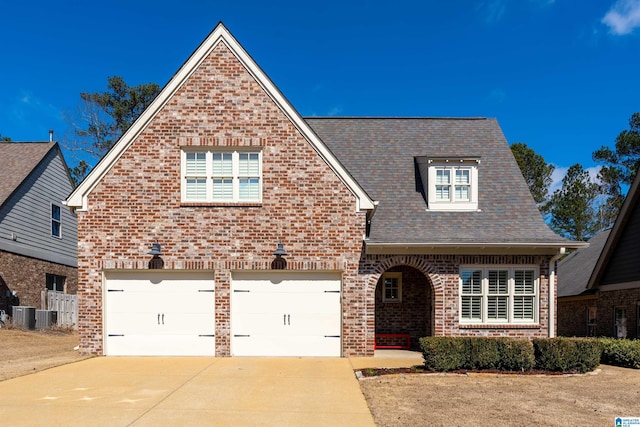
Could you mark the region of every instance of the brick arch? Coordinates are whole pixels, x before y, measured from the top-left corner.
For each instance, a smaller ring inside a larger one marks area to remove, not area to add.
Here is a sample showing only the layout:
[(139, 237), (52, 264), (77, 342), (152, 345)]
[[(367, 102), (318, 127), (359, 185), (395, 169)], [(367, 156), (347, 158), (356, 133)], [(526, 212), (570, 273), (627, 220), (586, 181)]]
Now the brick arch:
[(372, 270), (367, 285), (367, 293), (370, 295), (375, 295), (377, 285), (383, 273), (391, 268), (398, 266), (406, 266), (414, 268), (424, 274), (432, 286), (433, 298), (434, 314), (432, 318), (432, 334), (435, 336), (440, 335), (445, 336), (445, 320), (443, 316), (444, 310), (444, 281), (425, 257), (414, 255), (396, 255), (376, 260), (375, 264), (371, 265)]
[(434, 294), (439, 294), (443, 291), (444, 283), (442, 279), (425, 258), (418, 256), (392, 256), (378, 261), (374, 266), (368, 282), (368, 288), (369, 290), (373, 289), (374, 291), (381, 276), (384, 272), (393, 267), (404, 265), (415, 268), (423, 273), (429, 280), (433, 288)]

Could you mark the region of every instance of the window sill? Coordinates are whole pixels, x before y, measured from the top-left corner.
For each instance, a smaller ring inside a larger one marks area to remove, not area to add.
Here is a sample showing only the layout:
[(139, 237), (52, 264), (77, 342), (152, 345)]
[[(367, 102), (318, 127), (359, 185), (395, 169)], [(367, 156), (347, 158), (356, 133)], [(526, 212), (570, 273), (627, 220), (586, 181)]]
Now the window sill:
[(180, 207), (262, 207), (262, 202), (208, 202), (186, 201), (180, 202)]
[(468, 324), (459, 324), (460, 329), (539, 329), (541, 326), (538, 324), (502, 324), (498, 323), (494, 324)]

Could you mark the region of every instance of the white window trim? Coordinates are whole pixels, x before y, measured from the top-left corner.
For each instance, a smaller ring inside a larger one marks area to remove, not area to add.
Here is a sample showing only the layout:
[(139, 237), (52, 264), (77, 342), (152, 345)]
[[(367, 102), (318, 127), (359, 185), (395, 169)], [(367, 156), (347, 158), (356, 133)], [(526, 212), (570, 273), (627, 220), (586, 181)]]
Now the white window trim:
[[(459, 276), (459, 322), (463, 325), (486, 325), (497, 324), (502, 325), (506, 324), (511, 325), (531, 325), (538, 324), (539, 320), (540, 304), (540, 282), (539, 267), (535, 265), (465, 265), (460, 267)], [(492, 319), (488, 318), (488, 296), (493, 294), (489, 294), (489, 287), (488, 272), (491, 270), (508, 270), (508, 295), (508, 300), (507, 319)], [(534, 279), (534, 293), (529, 295), (534, 296), (533, 319), (515, 319), (513, 314), (514, 308), (514, 297), (525, 294), (515, 294), (515, 271), (528, 270), (533, 271)], [(481, 313), (481, 319), (467, 319), (462, 317), (462, 301), (463, 297), (462, 288), (462, 275), (463, 271), (474, 271), (481, 270), (481, 284), (482, 290), (481, 294), (475, 294), (482, 298)]]
[[(478, 211), (478, 169), (479, 159), (462, 159), (442, 160), (428, 159), (428, 176), (427, 180), (428, 186), (428, 210), (454, 211)], [(469, 185), (470, 189), (469, 200), (461, 201), (455, 199), (455, 171), (458, 169), (465, 169), (470, 171), (470, 181)], [(450, 199), (447, 201), (436, 200), (436, 170), (450, 170)]]
[[(51, 237), (58, 239), (62, 239), (62, 231), (63, 233), (62, 226), (62, 206), (59, 205), (54, 203), (50, 203), (49, 218), (50, 222), (49, 223), (49, 228)], [(53, 206), (57, 207), (60, 213), (60, 219), (58, 220), (54, 219), (53, 214)], [(53, 225), (54, 221), (58, 223), (59, 223), (59, 235), (57, 235), (53, 234)]]
[[(181, 202), (190, 203), (235, 203), (239, 204), (248, 203), (262, 203), (263, 179), (262, 156), (262, 150), (255, 147), (247, 147), (247, 149), (243, 149), (219, 147), (183, 147), (181, 150)], [(233, 197), (229, 199), (213, 199), (213, 153), (232, 153), (232, 166), (233, 170), (232, 175)], [(206, 161), (206, 195), (205, 199), (187, 199), (187, 177), (186, 173), (187, 153), (205, 153)], [(240, 191), (239, 178), (239, 158), (241, 153), (246, 154), (258, 154), (258, 166), (259, 168), (258, 175), (259, 180), (258, 199), (240, 199), (239, 195)]]
[[(402, 272), (386, 272), (388, 273), (383, 273), (382, 278), (382, 297), (384, 303), (402, 303)], [(398, 298), (387, 298), (386, 295), (386, 282), (385, 284), (387, 278), (393, 278), (397, 279), (398, 291)]]

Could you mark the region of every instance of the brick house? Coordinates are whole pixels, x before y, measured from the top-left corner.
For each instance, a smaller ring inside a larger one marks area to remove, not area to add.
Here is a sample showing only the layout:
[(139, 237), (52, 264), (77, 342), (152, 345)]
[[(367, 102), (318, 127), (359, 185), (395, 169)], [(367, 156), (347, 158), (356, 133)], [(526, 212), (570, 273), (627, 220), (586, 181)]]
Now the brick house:
[(544, 223), (495, 119), (368, 118), (303, 118), (223, 25), (219, 24), (172, 78), (163, 91), (66, 201), (79, 215), (79, 333), (82, 352), (111, 355), (214, 355), (371, 356), (377, 344), (416, 347), (418, 338), (425, 335), (547, 336), (555, 334), (555, 261), (564, 248), (581, 246), (554, 235)]
[(609, 336), (621, 338), (640, 338), (640, 248), (640, 172), (630, 188), (620, 212), (613, 227), (598, 234), (591, 239), (589, 248), (580, 249), (558, 264), (559, 285), (558, 292), (558, 333), (567, 336)]
[(41, 292), (46, 289), (75, 294), (77, 286), (77, 219), (70, 209), (64, 206), (63, 202), (73, 189), (66, 164), (57, 142), (38, 143), (4, 142), (0, 144), (0, 309), (11, 315), (11, 305), (20, 305), (41, 308)]

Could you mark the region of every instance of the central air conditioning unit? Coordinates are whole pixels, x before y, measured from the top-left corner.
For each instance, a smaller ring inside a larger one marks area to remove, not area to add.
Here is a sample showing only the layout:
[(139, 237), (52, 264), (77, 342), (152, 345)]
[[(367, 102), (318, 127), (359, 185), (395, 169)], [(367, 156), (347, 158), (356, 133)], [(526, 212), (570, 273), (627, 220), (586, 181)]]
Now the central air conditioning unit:
[(30, 330), (35, 329), (36, 321), (35, 315), (36, 309), (35, 307), (25, 306), (13, 306), (12, 319), (13, 317), (13, 323), (20, 328)]
[(35, 329), (48, 329), (53, 326), (57, 325), (57, 318), (58, 312), (53, 310), (35, 310)]

